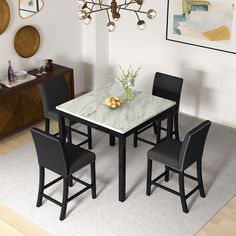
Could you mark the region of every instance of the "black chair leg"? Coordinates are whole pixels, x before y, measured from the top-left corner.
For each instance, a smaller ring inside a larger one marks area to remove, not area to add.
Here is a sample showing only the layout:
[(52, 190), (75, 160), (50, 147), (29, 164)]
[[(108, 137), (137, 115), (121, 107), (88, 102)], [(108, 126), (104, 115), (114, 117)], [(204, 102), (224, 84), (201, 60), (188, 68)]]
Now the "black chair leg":
[(165, 177), (164, 179), (167, 183), (169, 180), (169, 169), (166, 165), (165, 168)]
[(182, 206), (183, 212), (188, 213), (188, 209), (185, 196), (184, 180), (184, 174), (185, 173), (181, 172), (179, 174), (179, 185), (180, 195)]
[(39, 186), (38, 195), (37, 202), (36, 206), (39, 207), (42, 205), (43, 193), (44, 187), (45, 175), (45, 171), (44, 167), (40, 166), (39, 167)]
[(50, 120), (47, 118), (45, 118), (45, 132), (49, 133), (50, 129)]
[(203, 182), (202, 175), (202, 164), (201, 160), (199, 161), (197, 161), (197, 176), (199, 187), (200, 196), (204, 198), (205, 198), (205, 194)]
[(156, 135), (157, 133), (157, 124), (155, 120), (153, 123), (154, 134)]
[(92, 132), (91, 127), (87, 126), (88, 140), (88, 149), (90, 149), (91, 151), (92, 147)]
[(66, 212), (68, 200), (68, 191), (69, 187), (68, 184), (68, 180), (69, 178), (67, 177), (65, 178), (63, 178), (63, 195), (62, 206), (60, 215), (60, 219), (61, 221), (65, 219)]
[(68, 125), (67, 129), (68, 143), (72, 144), (72, 138), (71, 127), (69, 126)]
[(95, 199), (96, 197), (96, 175), (95, 166), (95, 162), (94, 162), (90, 164), (91, 168), (91, 181), (92, 189), (91, 187), (92, 193), (92, 198)]
[(178, 113), (175, 113), (174, 118), (174, 128), (175, 132), (174, 130), (175, 138), (176, 140), (180, 141), (179, 132), (179, 124), (178, 126), (179, 122)]
[(111, 135), (109, 135), (109, 145), (111, 146), (115, 146), (115, 136)]
[(68, 179), (68, 183), (69, 187), (73, 187), (73, 183), (72, 174)]
[(138, 138), (137, 140), (138, 136), (138, 133), (136, 131), (134, 134), (134, 138), (133, 142), (134, 141), (133, 145), (136, 149), (138, 142)]
[(160, 121), (156, 121), (155, 123), (154, 121), (156, 128), (154, 128), (154, 131), (156, 129), (156, 143), (158, 143), (160, 141), (161, 137), (161, 122)]
[(146, 195), (149, 196), (150, 196), (151, 192), (151, 184), (152, 168), (152, 160), (150, 159), (148, 159), (147, 170), (147, 176), (146, 191)]

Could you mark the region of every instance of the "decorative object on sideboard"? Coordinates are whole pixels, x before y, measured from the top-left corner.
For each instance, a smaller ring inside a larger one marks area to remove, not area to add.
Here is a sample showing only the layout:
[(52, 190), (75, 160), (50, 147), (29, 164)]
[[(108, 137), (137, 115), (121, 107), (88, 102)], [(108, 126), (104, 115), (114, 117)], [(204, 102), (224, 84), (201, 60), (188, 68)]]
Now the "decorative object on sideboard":
[(116, 76), (116, 80), (119, 84), (121, 87), (123, 89), (126, 102), (130, 102), (132, 98), (132, 91), (135, 84), (136, 78), (137, 80), (138, 73), (141, 68), (139, 66), (135, 71), (131, 66), (126, 70), (124, 69), (120, 66), (119, 65), (120, 71), (120, 75), (118, 76)]
[(28, 75), (27, 71), (22, 71), (24, 70), (20, 71), (16, 71), (15, 74), (15, 78), (18, 80), (22, 80), (26, 79), (27, 75)]
[(42, 59), (38, 58), (36, 60), (36, 67), (37, 71), (36, 76), (41, 76), (42, 75), (41, 70), (42, 72)]
[(30, 17), (34, 15), (38, 12), (43, 8), (44, 4), (43, 0), (19, 0), (19, 14), (21, 18), (26, 18)]
[(15, 36), (14, 40), (14, 44), (16, 52), (22, 57), (24, 58), (28, 58), (32, 56), (38, 51), (40, 44), (40, 35), (37, 29), (34, 27), (30, 25), (26, 25), (18, 30)]
[(115, 21), (116, 22), (120, 19), (121, 13), (122, 11), (126, 11), (135, 13), (136, 16), (138, 21), (137, 22), (137, 27), (141, 30), (145, 29), (146, 24), (144, 20), (140, 18), (140, 14), (144, 14), (150, 19), (154, 19), (156, 16), (156, 12), (154, 9), (150, 9), (147, 11), (143, 11), (142, 8), (144, 0), (131, 0), (127, 1), (125, 0), (121, 1), (119, 0), (120, 3), (118, 5), (117, 0), (112, 0), (110, 4), (109, 3), (108, 5), (106, 0), (98, 0), (100, 1), (92, 0), (77, 0), (77, 2), (79, 6), (79, 14), (78, 12), (79, 17), (84, 23), (88, 25), (91, 21), (92, 19), (91, 14), (96, 12), (105, 11), (107, 15), (108, 19), (107, 27), (110, 32), (114, 31), (116, 27)]
[(37, 71), (36, 76), (39, 76), (47, 74), (46, 70), (47, 62), (48, 64), (48, 59), (44, 59), (38, 58), (36, 60), (36, 69)]
[(46, 64), (45, 71), (48, 72), (52, 71), (53, 69), (53, 60), (51, 59), (47, 59), (45, 60)]
[(1, 34), (5, 31), (8, 26), (10, 19), (10, 9), (8, 3), (7, 4), (6, 0), (0, 0), (0, 34)]
[(13, 69), (11, 65), (11, 61), (9, 59), (8, 64), (8, 79), (9, 83), (16, 81), (15, 80), (15, 74)]
[(49, 60), (45, 59), (42, 61), (42, 72), (40, 72), (44, 75), (47, 74), (46, 69), (46, 68), (48, 61)]

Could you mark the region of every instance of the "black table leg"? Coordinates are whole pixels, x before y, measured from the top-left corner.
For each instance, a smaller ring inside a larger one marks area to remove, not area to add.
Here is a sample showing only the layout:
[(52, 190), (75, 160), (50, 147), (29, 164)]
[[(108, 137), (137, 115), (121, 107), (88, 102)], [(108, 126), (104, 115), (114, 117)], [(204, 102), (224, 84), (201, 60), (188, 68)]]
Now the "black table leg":
[(92, 132), (91, 127), (87, 126), (88, 140), (88, 149), (91, 150), (92, 148)]
[(175, 114), (171, 113), (167, 118), (167, 139), (171, 139), (172, 138), (173, 126), (173, 115)]
[(126, 137), (122, 136), (120, 137), (119, 138), (119, 201), (124, 202), (126, 198)]
[(61, 139), (65, 142), (66, 140), (66, 131), (65, 122), (65, 118), (62, 114), (61, 112), (57, 113), (60, 115), (58, 115), (59, 129), (59, 134)]
[(109, 135), (110, 139), (110, 146), (115, 146), (115, 136), (111, 135)]

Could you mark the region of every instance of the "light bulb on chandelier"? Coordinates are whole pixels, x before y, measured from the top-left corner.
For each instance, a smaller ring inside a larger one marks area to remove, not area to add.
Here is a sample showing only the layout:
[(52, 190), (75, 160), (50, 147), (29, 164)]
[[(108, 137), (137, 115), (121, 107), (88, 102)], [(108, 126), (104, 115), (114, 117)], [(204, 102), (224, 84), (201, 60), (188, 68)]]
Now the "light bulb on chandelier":
[(145, 29), (146, 25), (145, 21), (141, 20), (140, 19), (137, 23), (137, 25), (138, 29), (143, 30)]
[(83, 19), (84, 24), (89, 25), (90, 24), (92, 20), (91, 16), (87, 16), (87, 17)]
[(114, 22), (110, 21), (109, 21), (107, 25), (107, 27), (109, 31), (109, 32), (113, 32), (115, 30), (116, 26)]

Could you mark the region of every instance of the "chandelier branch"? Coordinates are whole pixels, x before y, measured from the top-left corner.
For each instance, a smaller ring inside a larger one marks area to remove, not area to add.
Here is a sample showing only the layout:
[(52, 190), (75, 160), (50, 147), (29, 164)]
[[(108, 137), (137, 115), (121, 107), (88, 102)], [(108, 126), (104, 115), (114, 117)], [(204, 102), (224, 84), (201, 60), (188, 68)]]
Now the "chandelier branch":
[[(147, 12), (143, 11), (137, 10), (126, 8), (119, 7), (119, 10), (131, 11), (137, 13), (147, 14)], [(91, 13), (89, 14), (97, 12), (106, 11), (110, 9), (110, 7), (106, 7), (106, 8), (94, 10), (92, 10), (88, 13)]]

